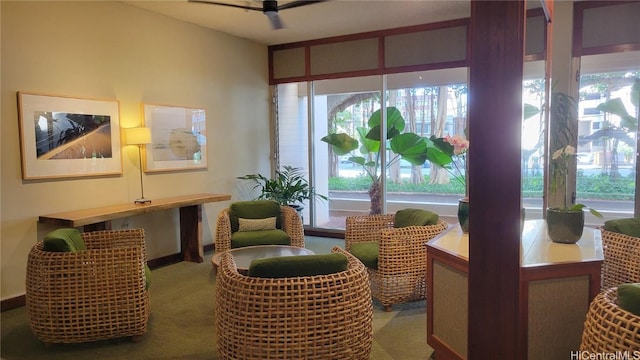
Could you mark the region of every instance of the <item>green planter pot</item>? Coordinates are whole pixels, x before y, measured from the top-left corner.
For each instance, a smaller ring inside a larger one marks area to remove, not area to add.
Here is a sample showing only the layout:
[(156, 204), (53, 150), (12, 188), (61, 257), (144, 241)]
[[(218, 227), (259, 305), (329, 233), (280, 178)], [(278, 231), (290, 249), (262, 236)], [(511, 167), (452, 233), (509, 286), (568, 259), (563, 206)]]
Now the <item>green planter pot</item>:
[(469, 217), (469, 203), (468, 199), (460, 199), (459, 202), (458, 208), (458, 212), (457, 214), (460, 226), (463, 232), (464, 233), (468, 233)]
[(548, 208), (546, 222), (548, 235), (551, 240), (556, 243), (573, 244), (577, 242), (582, 236), (584, 225), (584, 214), (583, 210), (577, 211), (560, 210), (556, 208)]

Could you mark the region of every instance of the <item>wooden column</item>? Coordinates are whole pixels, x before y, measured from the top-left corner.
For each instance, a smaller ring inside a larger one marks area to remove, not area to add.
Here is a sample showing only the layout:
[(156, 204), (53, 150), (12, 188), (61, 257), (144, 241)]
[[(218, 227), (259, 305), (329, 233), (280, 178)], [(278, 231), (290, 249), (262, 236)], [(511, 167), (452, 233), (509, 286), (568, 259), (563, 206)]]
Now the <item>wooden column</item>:
[(526, 10), (524, 1), (471, 1), (470, 35), (469, 128), (470, 151), (469, 156), (469, 194), (470, 198), (469, 255), (469, 306), (468, 359), (518, 359), (521, 353), (519, 349), (519, 292), (521, 177), (520, 163), (521, 145), (522, 88), (525, 14)]

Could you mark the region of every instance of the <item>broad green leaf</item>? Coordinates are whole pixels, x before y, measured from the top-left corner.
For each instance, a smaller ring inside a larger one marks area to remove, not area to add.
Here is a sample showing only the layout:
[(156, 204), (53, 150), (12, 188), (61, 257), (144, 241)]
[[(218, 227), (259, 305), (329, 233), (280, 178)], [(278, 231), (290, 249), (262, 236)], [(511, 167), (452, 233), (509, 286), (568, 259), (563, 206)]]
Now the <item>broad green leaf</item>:
[(380, 141), (369, 139), (367, 137), (368, 129), (364, 127), (359, 127), (356, 129), (359, 135), (361, 144), (360, 147), (360, 152), (364, 154), (373, 153), (377, 153), (380, 148)]
[(524, 104), (523, 115), (523, 119), (525, 120), (540, 113), (540, 109), (535, 106), (534, 106), (530, 104), (526, 103)]
[[(439, 148), (434, 142), (434, 136), (430, 139), (424, 138), (427, 146), (427, 151), (426, 156), (429, 161), (439, 166), (446, 168), (449, 164), (453, 162), (452, 156), (446, 153)], [(453, 150), (450, 151), (453, 152)]]
[[(405, 129), (405, 121), (400, 112), (396, 107), (387, 107), (387, 139), (390, 139), (399, 134)], [(370, 139), (380, 141), (380, 130), (379, 128), (381, 124), (381, 109), (377, 109), (371, 116), (368, 121), (368, 125), (371, 130), (367, 136)]]
[[(380, 141), (380, 125), (376, 125), (367, 133), (366, 138), (371, 140)], [(387, 129), (387, 139), (391, 139), (395, 137), (400, 134), (399, 130), (394, 127), (392, 127)]]
[(353, 163), (361, 165), (365, 165), (366, 161), (367, 160), (363, 157), (349, 157), (348, 160)]
[(335, 153), (340, 156), (345, 155), (358, 148), (358, 141), (347, 134), (343, 133), (334, 134), (329, 134), (320, 139), (325, 142), (332, 146)]
[(391, 150), (395, 153), (400, 155), (404, 159), (414, 165), (421, 165), (427, 160), (427, 144), (425, 139), (413, 133), (405, 133), (399, 135), (391, 140), (390, 143)]

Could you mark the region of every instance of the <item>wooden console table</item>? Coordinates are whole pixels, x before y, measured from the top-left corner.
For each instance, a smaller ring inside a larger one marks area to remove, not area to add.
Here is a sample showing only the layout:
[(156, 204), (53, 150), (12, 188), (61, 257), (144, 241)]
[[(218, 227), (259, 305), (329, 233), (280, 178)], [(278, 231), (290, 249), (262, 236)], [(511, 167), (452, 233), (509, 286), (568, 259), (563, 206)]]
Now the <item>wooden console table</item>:
[(202, 204), (231, 200), (231, 195), (225, 194), (218, 194), (202, 193), (198, 194), (180, 196), (158, 199), (153, 199), (151, 203), (141, 204), (128, 203), (97, 208), (65, 212), (39, 216), (39, 222), (64, 227), (83, 227), (83, 231), (91, 231), (111, 229), (111, 220), (121, 218), (143, 214), (151, 212), (179, 208), (180, 214), (181, 253), (184, 261), (197, 262), (204, 262), (202, 235)]

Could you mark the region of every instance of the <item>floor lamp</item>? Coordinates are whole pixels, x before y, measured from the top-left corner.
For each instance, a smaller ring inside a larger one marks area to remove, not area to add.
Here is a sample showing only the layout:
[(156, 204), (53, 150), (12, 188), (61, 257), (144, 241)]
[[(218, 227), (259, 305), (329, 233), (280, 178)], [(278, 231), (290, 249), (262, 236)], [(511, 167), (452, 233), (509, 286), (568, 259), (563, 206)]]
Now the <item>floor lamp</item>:
[(143, 145), (151, 143), (151, 136), (150, 129), (145, 127), (140, 127), (136, 128), (132, 128), (126, 129), (126, 139), (127, 145), (137, 145), (138, 149), (140, 173), (141, 197), (134, 201), (135, 204), (142, 204), (151, 203), (151, 200), (144, 197), (142, 158), (141, 150)]

